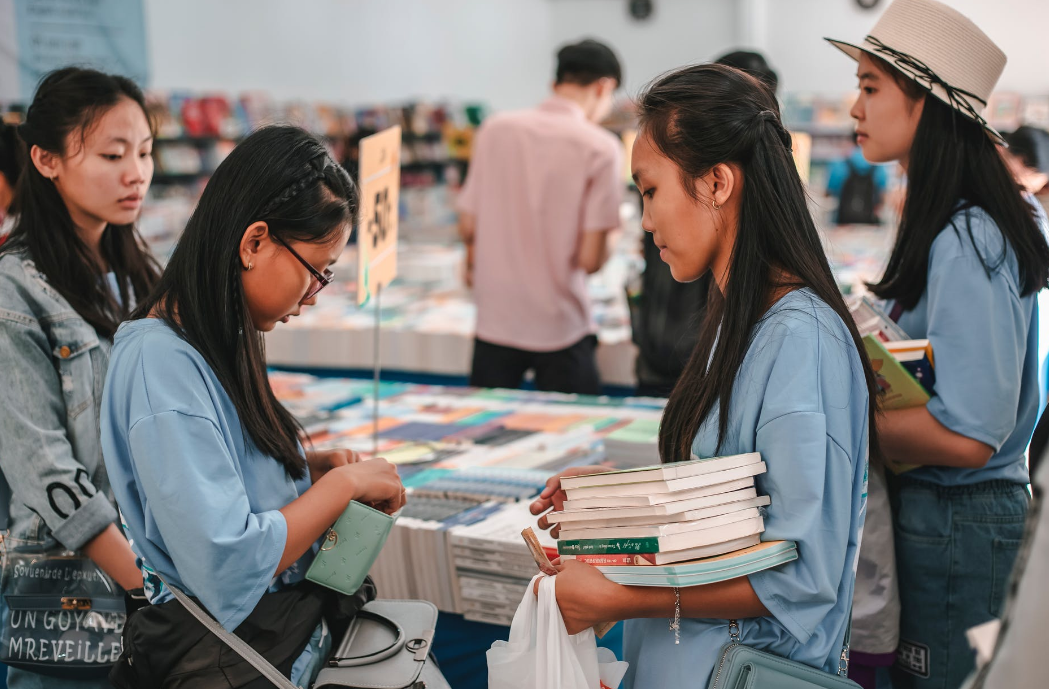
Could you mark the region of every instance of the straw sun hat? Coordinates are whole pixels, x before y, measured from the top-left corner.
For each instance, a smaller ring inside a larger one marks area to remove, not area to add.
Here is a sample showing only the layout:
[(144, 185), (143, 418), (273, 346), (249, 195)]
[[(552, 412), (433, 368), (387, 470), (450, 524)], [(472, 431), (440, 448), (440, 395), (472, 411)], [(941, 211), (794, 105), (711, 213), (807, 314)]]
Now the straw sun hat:
[(957, 11), (936, 0), (896, 0), (888, 8), (864, 40), (856, 44), (828, 38), (824, 39), (855, 60), (859, 60), (862, 51), (884, 60), (961, 114), (979, 123), (997, 143), (1004, 143), (1000, 134), (981, 116), (1006, 63), (1006, 54), (969, 19)]

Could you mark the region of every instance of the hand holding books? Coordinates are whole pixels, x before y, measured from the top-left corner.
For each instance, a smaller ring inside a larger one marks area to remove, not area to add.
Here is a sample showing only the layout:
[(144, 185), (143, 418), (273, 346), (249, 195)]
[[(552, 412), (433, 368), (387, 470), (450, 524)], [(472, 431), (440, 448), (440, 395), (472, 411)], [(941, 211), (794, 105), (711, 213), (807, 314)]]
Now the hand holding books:
[(558, 537), (560, 530), (560, 525), (551, 523), (546, 512), (559, 512), (563, 510), (566, 494), (561, 485), (562, 478), (596, 474), (608, 471), (608, 467), (598, 466), (583, 466), (570, 468), (550, 478), (546, 486), (530, 507), (532, 515), (541, 515), (537, 523), (540, 528), (545, 530), (549, 529), (554, 538)]

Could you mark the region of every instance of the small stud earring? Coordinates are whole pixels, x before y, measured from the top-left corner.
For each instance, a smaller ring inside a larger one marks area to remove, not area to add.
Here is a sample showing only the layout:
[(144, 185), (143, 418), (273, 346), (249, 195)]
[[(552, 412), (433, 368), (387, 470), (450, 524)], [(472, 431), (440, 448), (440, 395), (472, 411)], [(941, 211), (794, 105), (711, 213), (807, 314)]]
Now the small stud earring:
[(247, 270), (249, 271), (252, 270), (253, 266), (253, 262), (249, 262), (247, 266)]

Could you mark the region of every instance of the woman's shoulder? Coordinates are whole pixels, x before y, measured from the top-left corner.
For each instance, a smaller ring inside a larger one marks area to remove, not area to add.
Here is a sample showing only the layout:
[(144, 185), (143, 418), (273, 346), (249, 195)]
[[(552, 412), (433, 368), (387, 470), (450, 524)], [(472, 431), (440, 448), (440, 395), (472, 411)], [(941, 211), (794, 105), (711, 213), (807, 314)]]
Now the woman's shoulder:
[(0, 253), (0, 280), (7, 284), (15, 283), (24, 284), (37, 277), (39, 273), (28, 254), (24, 251), (19, 249), (8, 249)]
[(5, 316), (10, 320), (30, 319), (25, 323), (60, 320), (76, 313), (60, 294), (49, 285), (46, 277), (39, 271), (28, 253), (19, 249), (9, 249), (0, 253), (0, 316)]
[(148, 400), (139, 411), (146, 416), (171, 411), (201, 416), (198, 402), (211, 397), (211, 392), (216, 382), (215, 376), (203, 356), (175, 330), (161, 319), (143, 318), (123, 323), (117, 331), (109, 363), (107, 386), (127, 388), (124, 398), (137, 392), (144, 393), (141, 399)]
[(836, 337), (846, 336), (851, 343), (851, 335), (840, 315), (818, 295), (808, 287), (791, 291), (776, 302), (766, 315), (762, 322), (763, 327), (772, 337), (811, 338), (815, 339), (826, 334), (832, 334)]
[(930, 253), (930, 268), (937, 263), (946, 262), (965, 257), (980, 259), (984, 263), (993, 265), (1000, 262), (1005, 246), (1005, 238), (994, 218), (981, 206), (962, 206), (952, 215), (947, 224), (933, 242)]
[(119, 327), (114, 338), (113, 359), (112, 365), (118, 358), (132, 358), (156, 364), (159, 370), (177, 368), (182, 361), (204, 362), (200, 353), (166, 322), (156, 318), (143, 318), (124, 322)]
[(765, 357), (777, 360), (773, 365), (797, 369), (808, 368), (814, 372), (834, 370), (844, 377), (855, 371), (860, 364), (857, 347), (851, 332), (842, 317), (825, 301), (809, 288), (793, 291), (778, 301), (766, 316), (762, 326), (759, 348), (765, 350)]

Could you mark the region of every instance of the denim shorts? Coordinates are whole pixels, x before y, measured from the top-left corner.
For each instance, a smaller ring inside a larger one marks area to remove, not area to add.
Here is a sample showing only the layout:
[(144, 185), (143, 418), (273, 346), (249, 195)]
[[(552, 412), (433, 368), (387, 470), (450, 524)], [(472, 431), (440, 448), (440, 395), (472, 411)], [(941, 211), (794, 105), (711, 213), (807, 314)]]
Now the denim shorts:
[(900, 643), (893, 680), (895, 689), (957, 689), (974, 668), (976, 658), (966, 639), (966, 630), (1000, 616), (1013, 564), (1021, 544), (1029, 496), (1025, 486), (1007, 481), (989, 481), (966, 486), (946, 487), (903, 476), (891, 481), (890, 489), (901, 604)]

